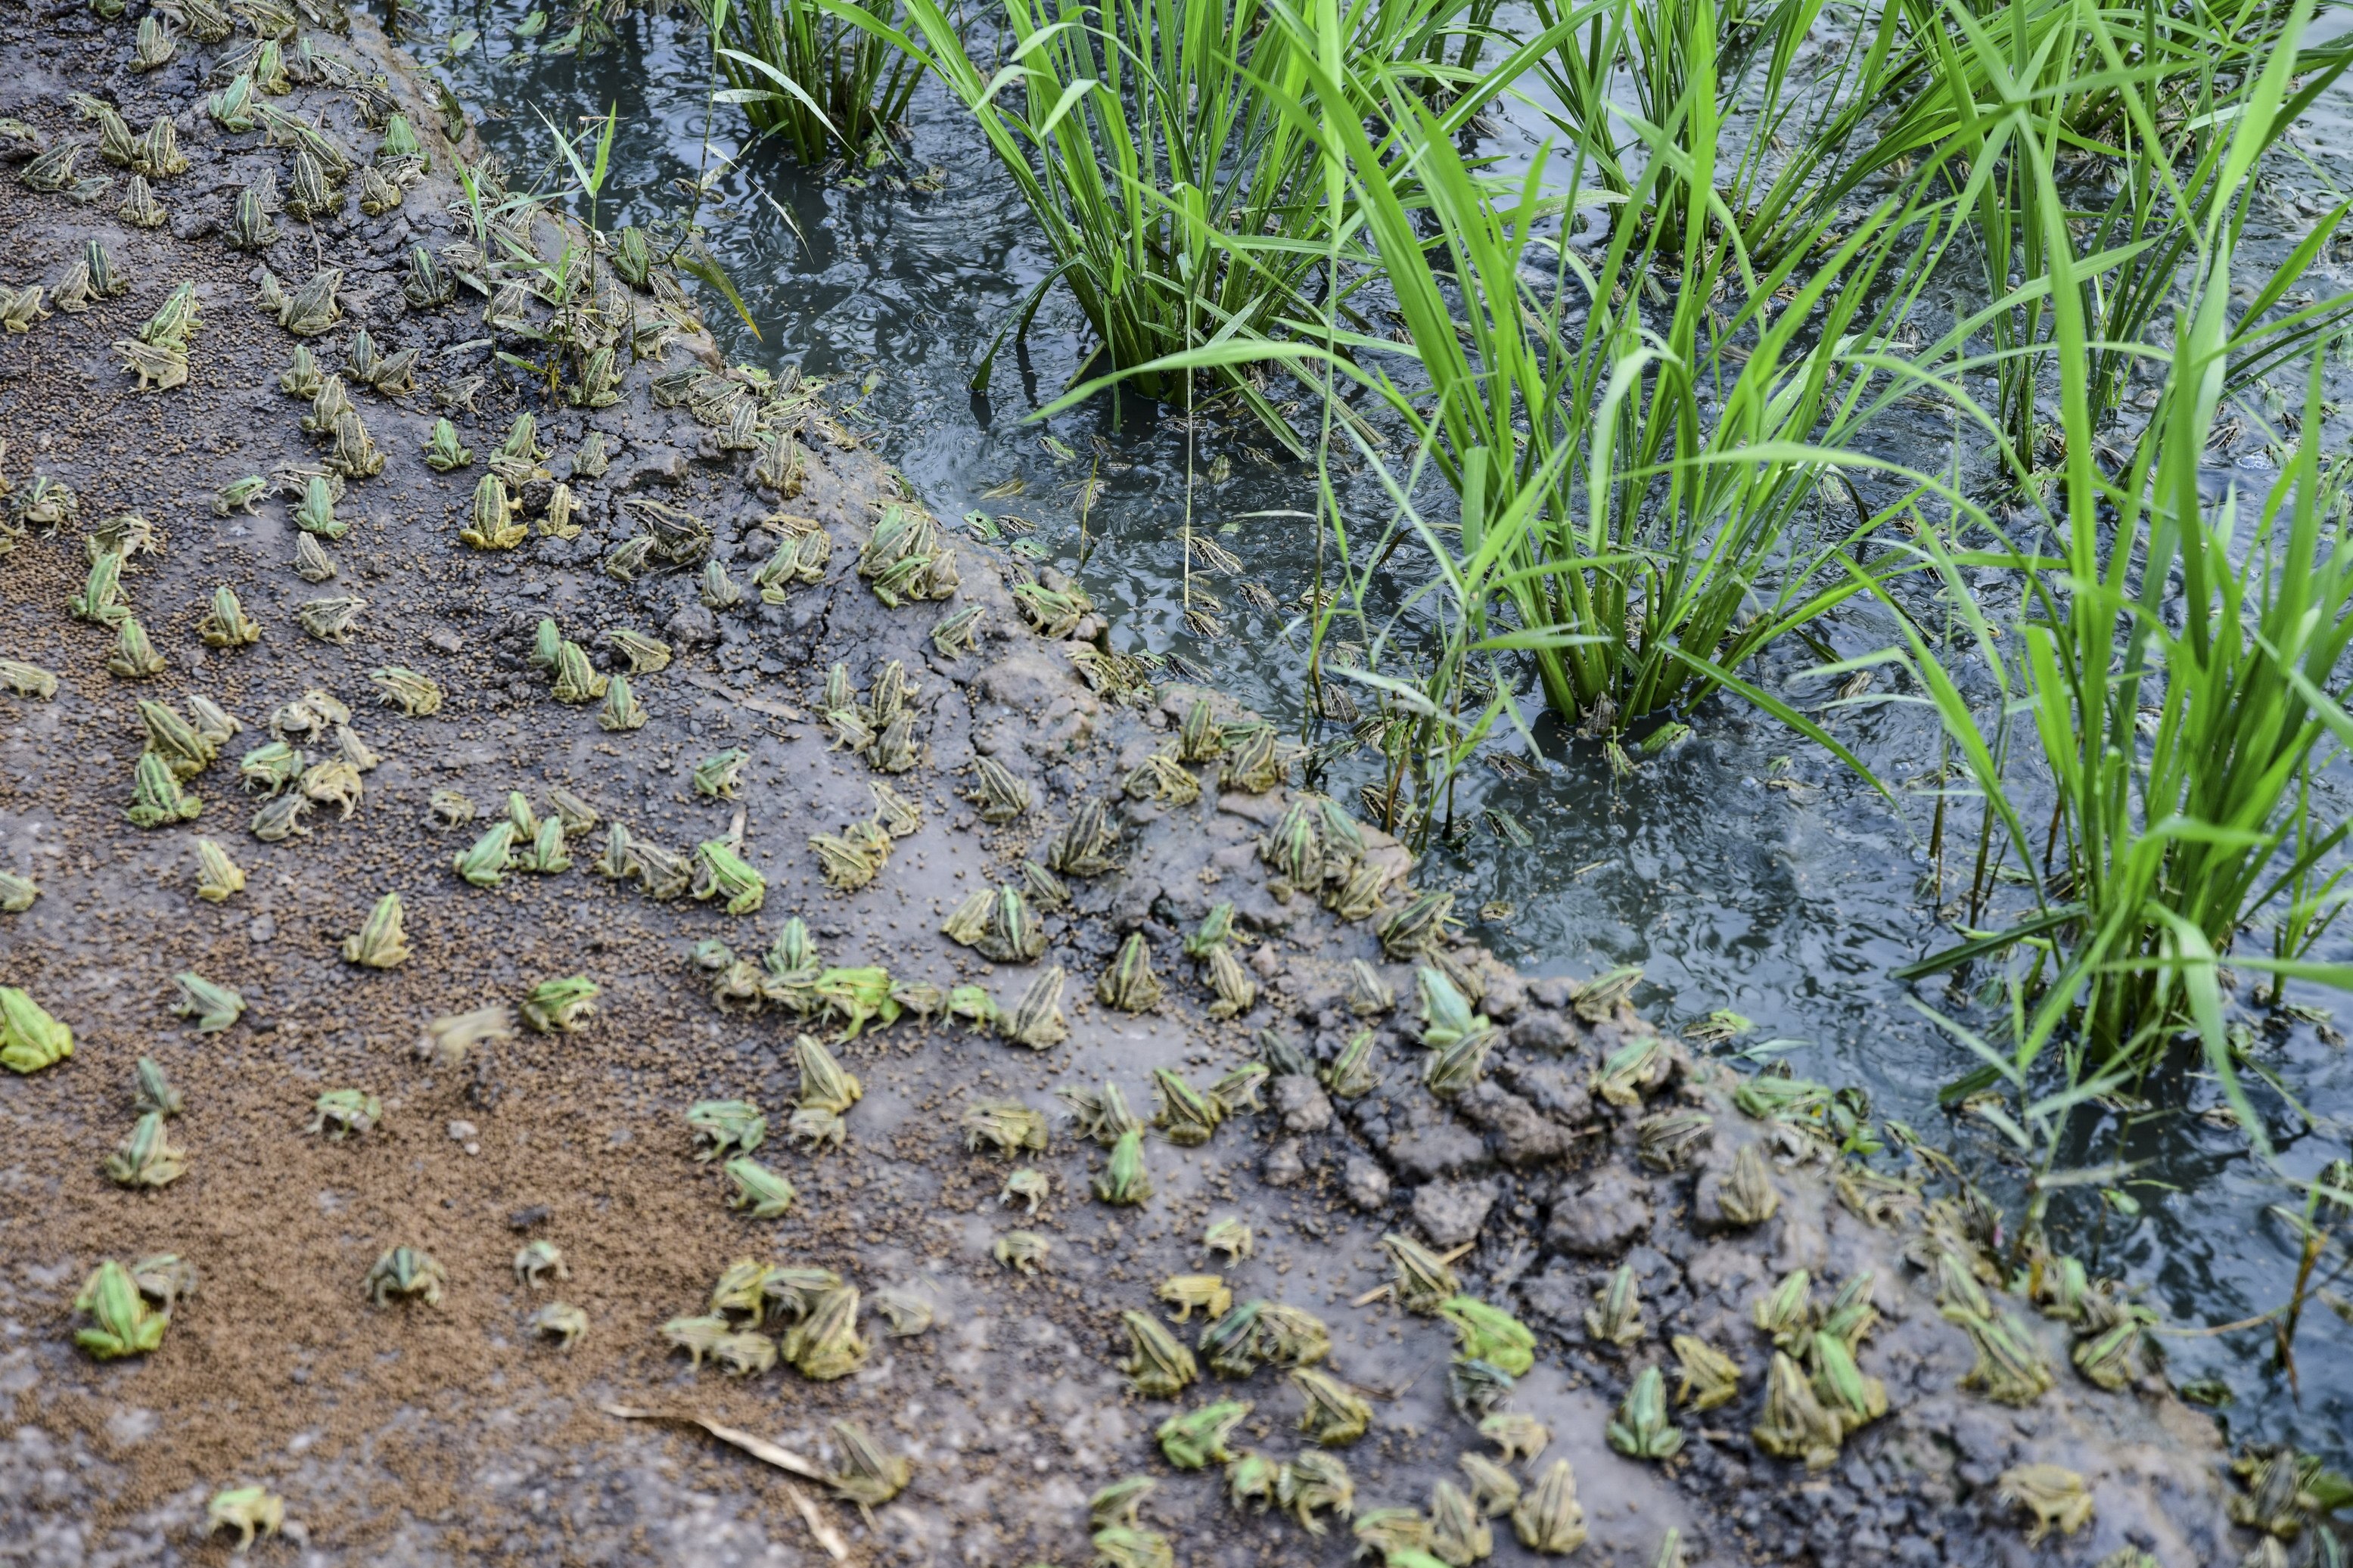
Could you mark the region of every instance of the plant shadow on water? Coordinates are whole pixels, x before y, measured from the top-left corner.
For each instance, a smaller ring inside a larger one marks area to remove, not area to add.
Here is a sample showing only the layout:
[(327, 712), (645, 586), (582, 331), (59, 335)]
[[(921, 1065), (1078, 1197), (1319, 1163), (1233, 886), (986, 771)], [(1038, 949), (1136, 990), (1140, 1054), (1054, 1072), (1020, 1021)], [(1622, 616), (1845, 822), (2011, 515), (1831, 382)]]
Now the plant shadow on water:
[[(625, 16), (617, 42), (574, 57), (497, 52), (521, 12), (427, 3), (409, 9), (411, 50), (423, 59), (457, 26), (480, 28), (482, 41), (442, 66), (490, 143), (544, 187), (560, 184), (538, 109), (565, 127), (618, 110), (606, 222), (643, 222), (681, 210), (708, 168), (710, 245), (739, 288), (758, 336), (715, 307), (705, 311), (729, 356), (833, 379), (835, 396), (944, 519), (977, 510), (1000, 520), (1034, 560), (1076, 571), (1133, 645), (1191, 662), (1222, 688), (1297, 730), (1309, 681), (1303, 597), (1315, 579), (1314, 478), (1246, 422), (1194, 428), (1136, 398), (1099, 397), (1040, 424), (1024, 421), (1079, 375), (1088, 351), (1077, 310), (1050, 292), (1027, 339), (1001, 353), (988, 397), (967, 381), (999, 327), (1051, 268), (1018, 195), (960, 108), (931, 81), (916, 89), (901, 166), (810, 173), (773, 144), (744, 152), (742, 121), (722, 106), (703, 139), (710, 62), (702, 31), (681, 16)], [(1969, 886), (1978, 805), (1957, 800), (1932, 859), (1934, 795), (1947, 758), (1935, 713), (1902, 677), (1855, 691), (1812, 670), (1896, 643), (1893, 617), (1858, 598), (1817, 625), (1818, 649), (1778, 647), (1749, 667), (1755, 683), (1812, 717), (1896, 792), (1892, 806), (1823, 750), (1740, 700), (1717, 695), (1683, 716), (1696, 734), (1621, 776), (1595, 742), (1549, 716), (1530, 725), (1543, 769), (1472, 762), (1456, 779), (1427, 880), (1452, 889), (1475, 934), (1526, 971), (1583, 977), (1620, 963), (1643, 966), (1638, 1006), (1677, 1025), (1729, 1008), (1754, 1026), (1724, 1048), (1788, 1061), (1800, 1074), (1867, 1089), (1879, 1113), (1912, 1123), (1998, 1193), (2015, 1198), (2023, 1174), (1978, 1118), (1944, 1119), (1937, 1094), (1969, 1061), (1914, 1002), (1999, 1031), (2001, 998), (1940, 975), (1905, 984), (1892, 973), (1943, 943)], [(2068, 1127), (2061, 1165), (2134, 1162), (2131, 1175), (2056, 1193), (2048, 1219), (2053, 1243), (2125, 1281), (2176, 1327), (2233, 1323), (2274, 1310), (2294, 1288), (2302, 1238), (2271, 1212), (2284, 1189), (2250, 1154), (2191, 1050), (2137, 1110), (2086, 1108)], [(2176, 1384), (2220, 1379), (2233, 1435), (2289, 1438), (2343, 1465), (2353, 1453), (2353, 1359), (2343, 1356), (2353, 1285), (2305, 1311), (2296, 1386), (2270, 1361), (2270, 1329), (2166, 1339)], [(2307, 1181), (2347, 1149), (2353, 1063), (2317, 1017), (2276, 1016), (2244, 1055), (2312, 1113), (2307, 1129), (2275, 1092), (2255, 1092), (2287, 1173)], [(2342, 85), (2308, 119), (2301, 177), (2325, 186), (2353, 173), (2312, 162), (2309, 151), (2353, 131)], [(1918, 467), (1934, 471), (1951, 431), (1897, 409), (1872, 443), (1919, 436)], [(1339, 481), (1342, 510), (1377, 533), (1389, 506), (1361, 467)], [(2286, 221), (2242, 237), (2241, 271), (2257, 277), (2295, 238)], [(1185, 528), (1241, 560), (1237, 574), (1187, 571)], [(1342, 755), (1323, 783), (1344, 799), (1377, 776), (1368, 754)], [(2353, 799), (2353, 774), (2338, 758), (2315, 782), (2336, 811)], [(1536, 116), (1515, 105), (1499, 130), (1507, 167)], [(2207, 476), (2259, 495), (2274, 470), (2250, 466)], [(1413, 590), (1383, 576), (1368, 613), (1393, 614)], [(2343, 1003), (2333, 992), (2291, 981), (2287, 998), (2319, 1010)], [(2310, 956), (2343, 963), (2353, 941), (2337, 933)]]

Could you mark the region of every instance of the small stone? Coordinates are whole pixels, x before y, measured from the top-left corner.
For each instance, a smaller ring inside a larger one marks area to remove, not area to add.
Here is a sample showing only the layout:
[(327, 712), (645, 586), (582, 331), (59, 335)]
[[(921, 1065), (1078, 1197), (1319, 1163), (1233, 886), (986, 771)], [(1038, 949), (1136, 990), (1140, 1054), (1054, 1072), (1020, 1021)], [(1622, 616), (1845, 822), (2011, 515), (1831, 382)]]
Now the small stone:
[(1613, 1255), (1630, 1243), (1648, 1234), (1653, 1216), (1646, 1183), (1620, 1167), (1603, 1168), (1579, 1185), (1567, 1191), (1554, 1200), (1546, 1234), (1546, 1244), (1556, 1250), (1593, 1257)]
[(1573, 1049), (1578, 1042), (1577, 1026), (1565, 1013), (1551, 1010), (1531, 1012), (1512, 1024), (1508, 1032), (1509, 1042), (1516, 1050), (1537, 1051), (1557, 1056)]
[(1262, 1163), (1261, 1179), (1267, 1185), (1279, 1188), (1292, 1186), (1303, 1179), (1306, 1173), (1300, 1142), (1296, 1138), (1282, 1140), (1269, 1151)]
[(470, 1121), (454, 1120), (448, 1124), (448, 1134), (452, 1141), (463, 1143), (479, 1136), (479, 1129)]
[(719, 641), (719, 628), (712, 612), (699, 604), (684, 604), (664, 623), (664, 636), (675, 644), (690, 647), (708, 647)]
[(1311, 1134), (1324, 1131), (1332, 1122), (1333, 1110), (1329, 1098), (1313, 1078), (1302, 1074), (1287, 1074), (1274, 1079), (1271, 1088), (1272, 1103), (1287, 1131), (1299, 1134)]
[(464, 638), (455, 631), (446, 626), (435, 628), (427, 634), (426, 639), (427, 646), (441, 653), (453, 656), (464, 652), (466, 646)]
[(533, 1205), (510, 1214), (507, 1222), (511, 1229), (519, 1232), (528, 1231), (552, 1217), (552, 1211), (546, 1205)]
[(1359, 1153), (1347, 1159), (1344, 1173), (1344, 1185), (1346, 1196), (1360, 1211), (1372, 1212), (1384, 1208), (1388, 1204), (1391, 1189), (1391, 1180), (1388, 1173), (1377, 1161)]
[(273, 917), (265, 913), (257, 916), (248, 922), (247, 931), (249, 941), (257, 944), (266, 943), (273, 940), (276, 931), (276, 924)]
[(1461, 1116), (1490, 1133), (1498, 1158), (1509, 1165), (1525, 1166), (1546, 1163), (1558, 1159), (1569, 1148), (1569, 1132), (1527, 1100), (1484, 1079), (1457, 1098), (1455, 1105)]
[(1423, 1184), (1415, 1194), (1411, 1206), (1415, 1223), (1432, 1244), (1442, 1248), (1453, 1247), (1476, 1238), (1495, 1200), (1495, 1185), (1488, 1182), (1436, 1181)]

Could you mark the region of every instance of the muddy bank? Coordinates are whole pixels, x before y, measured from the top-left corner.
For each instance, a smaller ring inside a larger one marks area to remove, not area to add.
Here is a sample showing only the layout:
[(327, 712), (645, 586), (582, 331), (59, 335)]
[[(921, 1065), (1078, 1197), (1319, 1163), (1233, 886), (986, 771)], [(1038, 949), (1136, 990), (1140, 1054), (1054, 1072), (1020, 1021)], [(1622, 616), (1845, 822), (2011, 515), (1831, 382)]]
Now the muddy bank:
[[(1152, 1399), (1131, 1391), (1124, 1311), (1172, 1317), (1155, 1291), (1175, 1275), (1314, 1314), (1369, 1430), (1336, 1447), (1356, 1510), (1423, 1507), (1468, 1452), (1505, 1466), (1541, 1538), (1566, 1543), (1570, 1514), (1538, 1481), (1568, 1461), (1588, 1561), (1651, 1563), (1672, 1529), (1690, 1563), (2237, 1560), (2220, 1449), (2142, 1365), (2105, 1392), (2072, 1366), (2080, 1325), (1989, 1298), (2052, 1385), (2019, 1406), (1958, 1386), (1988, 1360), (1957, 1323), (1995, 1237), (1915, 1191), (1833, 1185), (1820, 1100), (1750, 1093), (1600, 994), (1520, 982), (1421, 916), (1403, 849), (1292, 808), (1290, 768), (1229, 705), (1103, 654), (1098, 616), (972, 540), (902, 534), (921, 508), (807, 388), (721, 379), (684, 294), (619, 250), (562, 289), (544, 269), (589, 242), (544, 216), (478, 228), (437, 112), (370, 25), (298, 28), (275, 52), (287, 89), (257, 100), (320, 137), (207, 108), (261, 52), (251, 18), (210, 45), (187, 10), (167, 61), (134, 71), (144, 16), (14, 10), (0, 54), (0, 114), (24, 123), (0, 181), (11, 286), (48, 290), (0, 344), (0, 418), (15, 546), (0, 561), (0, 654), (56, 673), (55, 696), (0, 698), (0, 864), (40, 890), (0, 924), (5, 974), (73, 1029), (72, 1057), (0, 1084), (6, 1269), (0, 1272), (0, 1541), (32, 1563), (188, 1560), (216, 1490), (252, 1483), (285, 1499), (288, 1534), (321, 1562), (1074, 1562), (1089, 1556), (1088, 1498), (1124, 1475), (1159, 1478), (1140, 1515), (1187, 1563), (1345, 1561), (1348, 1508), (1263, 1508), (1246, 1466), (1177, 1472), (1153, 1439), (1173, 1414), (1248, 1400), (1229, 1447), (1295, 1460), (1306, 1387), (1271, 1364)], [(844, 1376), (693, 1368), (659, 1330), (709, 1313), (714, 1279), (741, 1258), (815, 1268), (930, 1304), (923, 1332), (861, 1312)], [(1756, 1305), (1802, 1268), (1810, 1314), (1772, 1321), (1799, 1355), (1844, 1293), (1857, 1374), (1883, 1384), (1887, 1413), (1848, 1434), (1767, 1394), (1776, 1345)], [(75, 1297), (100, 1261), (172, 1252), (198, 1275), (153, 1353), (102, 1363), (74, 1348)], [(844, 1418), (911, 1463), (908, 1488), (868, 1514), (697, 1434), (617, 1420), (609, 1403), (715, 1419), (839, 1471)], [(1448, 1256), (1456, 1284), (1535, 1329), (1526, 1372), (1461, 1367), (1445, 1319), (1401, 1310), (1384, 1235)], [(200, 697), (245, 725), (183, 784), (200, 809), (136, 793), (146, 700), (201, 720)], [(577, 1026), (419, 1052), (425, 1027), (578, 974), (597, 988)], [(780, 1218), (739, 1210), (689, 1107), (741, 1100), (766, 1120), (755, 1157), (797, 1190)], [(104, 1168), (136, 1126), (142, 1056), (186, 1102), (165, 1128), (185, 1171), (158, 1187), (122, 1186)], [(125, 349), (186, 283), (200, 327), (179, 333), (185, 384), (140, 392)], [(825, 1037), (863, 1093), (793, 1134), (801, 1032)], [(1071, 1111), (1110, 1081), (1159, 1126), (1139, 1151), (1150, 1188)], [(2000, 1479), (2035, 1463), (2080, 1476), (2091, 1512), (2054, 1480), (2050, 1512), (2076, 1530), (2034, 1547)], [(1476, 998), (1436, 1085), (1416, 972), (1433, 965)], [(1017, 1100), (1043, 1117), (1046, 1145), (998, 1155), (966, 1129), (976, 1100)], [(1678, 1334), (1733, 1359), (1736, 1394), (1704, 1410), (1679, 1394)], [(144, 212), (73, 92), (110, 105), (155, 174)], [(280, 386), (301, 347), (343, 383), (358, 430)], [(1025, 881), (1032, 916), (944, 936), (976, 891)], [(1523, 1414), (1548, 1430), (1541, 1455), (1511, 1462), (1472, 1419)], [(183, 973), (238, 993), (227, 1026), (174, 1014)], [(582, 353), (551, 353), (552, 322), (615, 341), (615, 403)], [(596, 823), (482, 848), (515, 791), (536, 818)], [(275, 794), (238, 761), (277, 739), (308, 765)], [(57, 307), (93, 240), (122, 290)], [(310, 1131), (334, 1090), (375, 1098), (364, 1131)], [(112, 542), (143, 657), (90, 575)], [(1229, 1101), (1204, 1138), (1159, 1068)], [(958, 985), (983, 987), (1001, 1026), (937, 1016)], [(243, 887), (206, 900), (199, 838), (227, 853)], [(1508, 1505), (1487, 1526), (1496, 1561), (1531, 1561)], [(1065, 1038), (1022, 1000), (1057, 965)], [(320, 799), (268, 839), (255, 816), (315, 784)], [(1666, 1371), (1658, 1419), (1623, 1408), (1647, 1367)], [(310, 211), (238, 213), (265, 175)], [(1249, 1226), (1247, 1257), (1204, 1247), (1213, 1222)], [(534, 1287), (516, 1254), (543, 1241), (564, 1262)], [(387, 892), (401, 899), (401, 940), (368, 924)], [(497, 354), (557, 365), (554, 396)], [(1228, 903), (1227, 967), (1198, 939)], [(353, 165), (318, 194), (301, 163)], [(778, 954), (795, 916), (816, 952)], [(1038, 1212), (1008, 1178), (1043, 1175)]]

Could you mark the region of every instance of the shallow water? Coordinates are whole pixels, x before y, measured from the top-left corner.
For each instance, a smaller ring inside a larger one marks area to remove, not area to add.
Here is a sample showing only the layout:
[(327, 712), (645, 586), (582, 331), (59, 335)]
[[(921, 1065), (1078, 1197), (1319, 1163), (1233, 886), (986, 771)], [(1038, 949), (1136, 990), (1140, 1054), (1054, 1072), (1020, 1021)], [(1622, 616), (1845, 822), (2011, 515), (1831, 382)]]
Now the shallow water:
[[(1029, 520), (1042, 559), (1075, 569), (1131, 645), (1183, 656), (1238, 696), (1295, 724), (1304, 681), (1304, 640), (1284, 631), (1289, 611), (1253, 610), (1229, 579), (1194, 579), (1224, 603), (1225, 636), (1207, 639), (1186, 626), (1182, 521), (1226, 546), (1288, 607), (1313, 581), (1312, 535), (1294, 515), (1314, 506), (1312, 476), (1273, 461), (1263, 437), (1203, 426), (1189, 455), (1180, 422), (1101, 402), (1039, 425), (1024, 418), (1067, 385), (1085, 353), (1075, 310), (1050, 294), (1024, 345), (1001, 354), (989, 396), (975, 396), (965, 381), (1000, 322), (1048, 266), (1018, 199), (960, 112), (928, 89), (914, 100), (909, 172), (936, 164), (946, 177), (937, 194), (818, 180), (770, 148), (741, 153), (739, 123), (723, 105), (706, 153), (701, 30), (637, 15), (616, 47), (577, 58), (538, 56), (504, 37), (529, 6), (470, 7), (432, 0), (412, 10), (411, 51), (429, 61), (454, 28), (477, 27), (484, 39), (443, 68), (491, 142), (546, 189), (563, 184), (541, 111), (566, 127), (616, 107), (621, 124), (599, 221), (647, 221), (681, 205), (676, 182), (715, 170), (714, 247), (744, 294), (757, 338), (705, 291), (705, 312), (731, 356), (837, 379), (864, 430), (944, 519), (976, 510)], [(1583, 976), (1619, 963), (1642, 965), (1645, 1010), (1680, 1023), (1729, 1006), (1757, 1026), (1733, 1048), (1787, 1054), (1800, 1073), (1867, 1087), (1883, 1114), (1905, 1120), (1996, 1189), (2017, 1190), (1988, 1128), (1947, 1121), (1934, 1096), (1973, 1061), (1912, 1005), (1967, 1014), (1971, 999), (1891, 980), (1889, 971), (1950, 940), (1933, 919), (1927, 798), (1905, 791), (1901, 814), (1799, 736), (1736, 702), (1713, 700), (1694, 716), (1695, 741), (1613, 782), (1594, 744), (1537, 722), (1538, 777), (1471, 766), (1455, 797), (1460, 836), (1434, 848), (1426, 881), (1459, 889), (1463, 910), (1508, 904), (1478, 930), (1500, 954), (1532, 971)], [(2264, 1208), (2292, 1197), (2248, 1155), (2237, 1131), (2200, 1117), (2220, 1097), (2191, 1070), (2168, 1113), (2087, 1135), (2078, 1161), (2146, 1160), (2117, 1205), (2079, 1188), (2055, 1209), (2055, 1240), (2134, 1288), (2175, 1327), (2231, 1323), (2269, 1310), (2288, 1295), (2297, 1258), (2294, 1238)], [(2231, 1429), (2353, 1458), (2353, 1328), (2315, 1302), (2295, 1344), (2302, 1397), (2269, 1359), (2270, 1331), (2168, 1337), (2175, 1378), (2226, 1381)], [(2304, 1132), (2275, 1094), (2258, 1096), (2290, 1173), (2307, 1176), (2346, 1150), (2353, 1066), (2310, 1025), (2297, 1025), (2260, 1053), (2319, 1122)], [(1826, 724), (1884, 779), (1920, 789), (1938, 761), (1932, 719), (1902, 700), (1824, 709)], [(2274, 196), (2325, 197), (2353, 179), (2353, 101), (2340, 86), (2297, 140), (2313, 157), (2274, 169)], [(1763, 678), (1802, 707), (1821, 708), (1834, 694), (1792, 658), (1769, 664)], [(1823, 629), (1843, 655), (1882, 647), (1889, 630), (1857, 613)], [(1481, 823), (1485, 806), (1505, 808), (1537, 835), (1535, 849), (1516, 850)], [(1975, 814), (1953, 831), (1945, 900), (1964, 891)], [(2261, 202), (2246, 254), (2276, 250), (2281, 205)], [(1349, 492), (1356, 526), (1376, 533), (1387, 517), (1366, 480)], [(1350, 790), (1371, 774), (1362, 758), (1336, 763), (1329, 784)], [(1073, 501), (1092, 475), (1102, 496), (1082, 521)], [(1061, 462), (1040, 443), (1049, 431), (1081, 455)], [(1511, 122), (1501, 151), (1524, 152), (1526, 125)], [(1212, 486), (1206, 470), (1222, 454), (1233, 478)], [(1018, 478), (1019, 495), (982, 495)]]

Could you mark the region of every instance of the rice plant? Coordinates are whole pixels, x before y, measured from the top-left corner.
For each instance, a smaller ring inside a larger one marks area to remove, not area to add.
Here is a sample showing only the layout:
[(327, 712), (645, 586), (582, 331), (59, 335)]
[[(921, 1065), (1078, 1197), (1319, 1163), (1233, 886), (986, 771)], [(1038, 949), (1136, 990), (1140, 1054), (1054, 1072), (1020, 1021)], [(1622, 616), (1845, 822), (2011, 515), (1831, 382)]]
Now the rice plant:
[[(2057, 203), (2040, 205), (2063, 470), (2041, 537), (1954, 552), (1925, 530), (1920, 542), (1969, 628), (1968, 647), (1997, 689), (1996, 713), (2021, 713), (2027, 729), (2013, 739), (1978, 719), (1950, 672), (1907, 621), (1904, 660), (1921, 682), (1986, 803), (1999, 857), (2026, 873), (2035, 906), (2008, 925), (1913, 966), (1915, 975), (2012, 953), (2022, 969), (2013, 1052), (1980, 1051), (2022, 1094), (2042, 1050), (2066, 1045), (2071, 1089), (2143, 1070), (2179, 1028), (2194, 1028), (2252, 1139), (2263, 1137), (2240, 1090), (2222, 1016), (2221, 963), (2353, 986), (2353, 969), (2313, 963), (2301, 955), (2334, 907), (2325, 864), (2346, 838), (2346, 824), (2316, 819), (2309, 779), (2329, 747), (2353, 744), (2342, 660), (2353, 636), (2353, 557), (2341, 549), (2347, 510), (2341, 474), (2324, 474), (2316, 441), (2303, 438), (2269, 486), (2208, 500), (2200, 470), (2237, 356), (2264, 352), (2266, 327), (2230, 318), (2231, 263), (2255, 163), (2290, 110), (2295, 39), (2310, 15), (2305, 3), (2284, 23), (2285, 46), (2241, 98), (2215, 177), (2232, 197), (2209, 205), (2193, 237), (2197, 285), (2178, 311), (2156, 414), (2119, 474), (2106, 476), (2094, 459), (2094, 315), (2078, 283), (2101, 259), (2076, 257)], [(2013, 630), (1993, 626), (1978, 608), (1961, 573), (1989, 564), (2010, 568), (2028, 587), (2028, 607)], [(2008, 153), (2038, 185), (2055, 183), (2051, 141), (2023, 104)], [(2273, 956), (2232, 950), (2266, 907), (2284, 907)], [(2318, 358), (2310, 355), (2302, 431), (2317, 430), (2321, 385)], [(2047, 826), (2031, 806), (2039, 790), (2052, 802)]]
[(902, 121), (922, 71), (917, 58), (895, 47), (885, 34), (864, 28), (809, 0), (699, 0), (704, 22), (711, 28), (717, 64), (730, 85), (715, 94), (716, 100), (739, 105), (755, 132), (782, 139), (803, 163), (820, 163), (836, 152), (854, 163), (873, 166), (888, 158), (891, 134)]
[[(1286, 318), (1309, 319), (1345, 301), (1313, 297), (1331, 213), (1322, 152), (1295, 112), (1311, 82), (1317, 36), (1278, 23), (1267, 0), (1064, 0), (1058, 9), (1008, 0), (1004, 64), (992, 73), (974, 59), (955, 17), (935, 0), (904, 0), (910, 30), (841, 0), (818, 2), (902, 47), (961, 100), (1024, 196), (1055, 264), (1015, 311), (976, 370), (975, 386), (985, 387), (1002, 342), (1025, 331), (1050, 289), (1065, 289), (1099, 341), (1079, 377), (1113, 371), (1149, 395), (1175, 397), (1178, 384), (1166, 356), (1202, 342), (1255, 342)], [(1316, 0), (1315, 24), (1350, 58), (1395, 64), (1423, 86), (1460, 82), (1460, 72), (1427, 58), (1447, 33), (1460, 0)], [(1451, 136), (1517, 67), (1516, 60), (1465, 89), (1438, 124)], [(1231, 377), (1234, 392), (1293, 451), (1299, 444), (1272, 403), (1248, 379)]]

